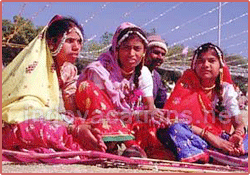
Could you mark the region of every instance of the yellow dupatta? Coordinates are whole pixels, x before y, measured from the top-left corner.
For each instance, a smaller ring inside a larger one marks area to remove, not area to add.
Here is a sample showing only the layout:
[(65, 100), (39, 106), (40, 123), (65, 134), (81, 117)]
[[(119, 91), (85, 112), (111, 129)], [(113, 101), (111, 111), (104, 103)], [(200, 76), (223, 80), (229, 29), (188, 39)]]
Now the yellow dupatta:
[(47, 25), (43, 30), (28, 46), (23, 49), (7, 67), (3, 70), (2, 75), (2, 120), (10, 124), (24, 121), (28, 119), (32, 119), (42, 117), (48, 120), (52, 120), (54, 119), (61, 120), (61, 117), (58, 112), (59, 100), (59, 86), (58, 79), (55, 68), (53, 59), (47, 45), (46, 41), (46, 37)]

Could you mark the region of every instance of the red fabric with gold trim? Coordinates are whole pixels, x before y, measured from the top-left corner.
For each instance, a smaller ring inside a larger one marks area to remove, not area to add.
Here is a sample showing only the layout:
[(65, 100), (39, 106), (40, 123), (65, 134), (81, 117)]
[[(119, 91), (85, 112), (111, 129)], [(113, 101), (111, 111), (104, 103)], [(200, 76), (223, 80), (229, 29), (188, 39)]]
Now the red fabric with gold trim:
[[(227, 130), (231, 127), (231, 123), (226, 124), (221, 122), (218, 118), (212, 115), (212, 103), (210, 99), (206, 95), (201, 88), (199, 80), (196, 75), (194, 71), (189, 69), (184, 72), (183, 76), (178, 80), (178, 81), (173, 92), (164, 107), (164, 109), (167, 109), (169, 113), (168, 114), (172, 119), (178, 116), (178, 120), (184, 119), (189, 123), (202, 128), (208, 128), (206, 129), (216, 135), (220, 135), (223, 130)], [(224, 71), (223, 77), (223, 81), (232, 82), (230, 75), (225, 66)]]
[(97, 128), (102, 132), (104, 141), (120, 141), (131, 140), (134, 138), (127, 126), (122, 122), (116, 114), (114, 107), (111, 101), (105, 93), (105, 92), (101, 90), (92, 82), (87, 80), (88, 81), (82, 81), (77, 89), (76, 95), (76, 99), (77, 107), (86, 118), (86, 122)]
[(22, 149), (26, 149), (31, 150), (42, 153), (45, 152), (51, 152), (51, 150), (60, 151), (76, 151), (85, 150), (76, 141), (72, 134), (68, 134), (67, 126), (64, 122), (53, 120), (55, 121), (49, 121), (42, 119), (30, 119), (20, 123), (16, 124), (8, 124), (4, 123), (4, 126), (2, 130), (3, 134), (2, 138), (3, 138), (3, 149), (22, 151)]
[(168, 160), (176, 160), (175, 156), (172, 152), (171, 150), (165, 148), (163, 144), (159, 141), (156, 135), (156, 133), (158, 126), (155, 125), (157, 124), (151, 123), (135, 123), (132, 127), (132, 128), (135, 133), (135, 140), (138, 145), (143, 149), (144, 149), (146, 153), (149, 158), (161, 159)]

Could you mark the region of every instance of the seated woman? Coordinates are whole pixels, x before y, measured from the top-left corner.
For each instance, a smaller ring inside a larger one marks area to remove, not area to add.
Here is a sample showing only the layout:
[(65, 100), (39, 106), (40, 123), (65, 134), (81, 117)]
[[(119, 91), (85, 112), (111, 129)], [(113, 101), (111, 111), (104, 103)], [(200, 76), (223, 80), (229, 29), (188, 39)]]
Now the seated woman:
[[(105, 151), (106, 147), (101, 139), (100, 132), (96, 129), (92, 129), (90, 125), (86, 124), (78, 117), (73, 116), (75, 112), (74, 105), (74, 94), (76, 90), (76, 78), (77, 72), (74, 63), (82, 47), (83, 39), (83, 28), (73, 19), (56, 15), (37, 37), (21, 52), (17, 56), (2, 72), (2, 132), (3, 149), (18, 151), (45, 153), (51, 153), (57, 151), (69, 151), (92, 150)], [(58, 113), (59, 101), (59, 90), (63, 91), (62, 92), (65, 108), (68, 112)], [(16, 157), (6, 155), (5, 159), (16, 161), (28, 161), (27, 159), (23, 159), (17, 155)]]
[(183, 75), (178, 81), (173, 92), (164, 107), (167, 111), (166, 114), (172, 122), (172, 125), (165, 129), (159, 129), (157, 132), (157, 136), (166, 147), (171, 149), (175, 154), (178, 160), (189, 162), (205, 162), (209, 161), (209, 155), (213, 154), (213, 158), (216, 157), (213, 151), (209, 151), (208, 149), (214, 149), (224, 154), (238, 157), (247, 154), (248, 150), (248, 135), (246, 135), (246, 129), (242, 119), (236, 98), (237, 98), (237, 94), (234, 89), (230, 74), (224, 60), (223, 54), (220, 48), (210, 43), (207, 43), (202, 45), (195, 50), (192, 62), (191, 69), (186, 70)]
[[(163, 116), (163, 113), (154, 110), (153, 89), (153, 84), (152, 77), (148, 68), (143, 65), (147, 43), (146, 37), (143, 31), (135, 25), (128, 22), (125, 22), (118, 27), (114, 35), (112, 42), (112, 46), (108, 52), (101, 54), (98, 60), (88, 65), (79, 78), (78, 87), (76, 94), (76, 100), (78, 108), (85, 114), (87, 113), (87, 121), (94, 123), (96, 122), (96, 126), (102, 131), (103, 139), (108, 146), (108, 151), (112, 152), (117, 148), (113, 146), (117, 141), (122, 142), (126, 141), (125, 145), (129, 148), (139, 151), (140, 156), (146, 156), (143, 150), (133, 141), (134, 137), (131, 131), (131, 125), (137, 116), (139, 120), (144, 114), (146, 109), (148, 113), (156, 112), (154, 116)], [(125, 120), (127, 125), (123, 124)]]

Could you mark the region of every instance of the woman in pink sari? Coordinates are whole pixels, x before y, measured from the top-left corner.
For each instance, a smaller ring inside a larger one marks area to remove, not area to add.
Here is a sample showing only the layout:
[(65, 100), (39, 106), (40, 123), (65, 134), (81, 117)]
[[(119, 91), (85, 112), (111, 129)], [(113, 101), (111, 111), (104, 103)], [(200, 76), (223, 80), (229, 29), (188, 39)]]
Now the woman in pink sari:
[[(21, 52), (17, 56), (2, 72), (2, 90), (3, 94), (2, 101), (2, 133), (3, 149), (19, 152), (32, 153), (51, 153), (65, 151), (71, 151), (92, 150), (105, 151), (106, 147), (101, 139), (100, 132), (89, 125), (84, 123), (84, 121), (75, 115), (76, 111), (74, 94), (76, 90), (77, 71), (75, 66), (73, 65), (82, 47), (83, 39), (83, 28), (73, 19), (56, 15), (38, 36)], [(18, 154), (15, 156), (9, 156), (5, 154), (3, 158), (6, 160), (30, 162), (40, 162), (36, 159), (26, 159)], [(59, 111), (59, 104), (64, 102), (64, 106), (67, 111)], [(60, 102), (59, 93), (61, 91), (63, 98), (63, 102)], [(45, 162), (48, 161), (52, 163), (59, 160), (41, 160)]]
[[(246, 128), (243, 122), (238, 105), (237, 98), (237, 94), (234, 89), (230, 74), (224, 60), (223, 54), (220, 48), (210, 42), (202, 45), (195, 51), (192, 62), (191, 69), (186, 70), (178, 81), (173, 92), (165, 105), (166, 116), (172, 120), (172, 125), (165, 129), (160, 129), (157, 131), (158, 137), (165, 146), (173, 151), (178, 160), (188, 162), (209, 162), (209, 155), (221, 162), (235, 164), (240, 166), (243, 164), (239, 158), (241, 156), (247, 156), (248, 152), (248, 136), (246, 132)], [(220, 151), (218, 152), (210, 151), (211, 149)], [(229, 154), (232, 157), (224, 157)]]
[(134, 137), (132, 130), (132, 126), (134, 122), (139, 120), (142, 123), (148, 123), (149, 117), (153, 112), (155, 116), (160, 116), (164, 114), (159, 111), (155, 110), (153, 96), (153, 83), (151, 74), (147, 67), (144, 66), (145, 51), (147, 46), (147, 41), (145, 33), (137, 26), (128, 22), (125, 22), (118, 27), (113, 37), (112, 46), (108, 52), (101, 54), (97, 61), (88, 65), (79, 78), (78, 85), (78, 89), (76, 93), (76, 99), (77, 105), (81, 112), (86, 114), (88, 122), (95, 123), (97, 128), (101, 130), (103, 135), (103, 139), (108, 146), (108, 151), (113, 152), (114, 144), (117, 142), (124, 142), (128, 149), (124, 152), (127, 154), (129, 149), (139, 151), (140, 156), (146, 156), (142, 149), (133, 141)]

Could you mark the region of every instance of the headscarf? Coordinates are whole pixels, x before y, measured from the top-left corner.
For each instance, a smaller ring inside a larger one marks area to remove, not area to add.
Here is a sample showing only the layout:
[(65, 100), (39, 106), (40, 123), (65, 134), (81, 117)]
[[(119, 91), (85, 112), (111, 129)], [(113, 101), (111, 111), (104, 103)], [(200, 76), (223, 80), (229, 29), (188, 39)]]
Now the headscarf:
[(2, 121), (9, 123), (16, 123), (24, 121), (28, 119), (43, 117), (46, 119), (51, 120), (56, 119), (61, 120), (60, 116), (57, 111), (59, 106), (59, 84), (54, 62), (46, 42), (46, 32), (48, 28), (48, 24), (45, 27), (37, 37), (17, 55), (13, 61), (3, 70), (2, 75)]
[[(118, 45), (118, 37), (120, 33), (124, 30), (128, 28), (139, 28), (139, 27), (133, 24), (128, 22), (123, 22), (117, 29), (113, 37), (112, 41), (112, 45), (111, 49), (107, 52), (100, 55), (98, 59), (99, 60), (88, 65), (80, 76), (78, 81), (78, 85), (79, 87), (79, 82), (86, 80), (91, 80), (92, 72), (93, 71), (95, 71), (104, 83), (105, 89), (105, 91), (110, 98), (117, 110), (126, 110), (124, 111), (130, 110), (130, 106), (129, 105), (124, 99), (125, 98), (124, 91), (119, 87), (123, 87), (124, 84), (130, 84), (129, 80), (126, 79), (122, 76), (121, 69), (118, 63), (118, 59), (116, 51), (116, 49)], [(142, 38), (142, 36), (138, 35), (146, 42), (146, 38)]]
[[(167, 109), (170, 117), (180, 120), (185, 121), (190, 124), (203, 128), (208, 128), (206, 129), (216, 135), (220, 135), (225, 128), (227, 129), (227, 126), (222, 123), (218, 117), (215, 117), (213, 113), (212, 102), (206, 95), (201, 87), (199, 78), (197, 76), (194, 70), (194, 65), (197, 58), (197, 51), (196, 51), (193, 58), (191, 68), (185, 71), (180, 79), (178, 80), (173, 92), (172, 92), (170, 97), (166, 103), (163, 109)], [(221, 67), (223, 70), (223, 74), (220, 81), (221, 83), (225, 82), (232, 83), (231, 77), (227, 67), (223, 58), (222, 51), (219, 57), (221, 65)], [(198, 50), (202, 50), (199, 47)]]
[(220, 70), (221, 78), (220, 82), (227, 82), (231, 84), (233, 83), (232, 78), (231, 80), (231, 75), (229, 71), (228, 67), (225, 62), (223, 54), (220, 48), (217, 46), (211, 43), (205, 43), (196, 49), (191, 63), (191, 69), (195, 70), (195, 65), (198, 58), (198, 54), (199, 56), (200, 52), (202, 52), (207, 49), (214, 49), (216, 52), (218, 56), (220, 65)]

